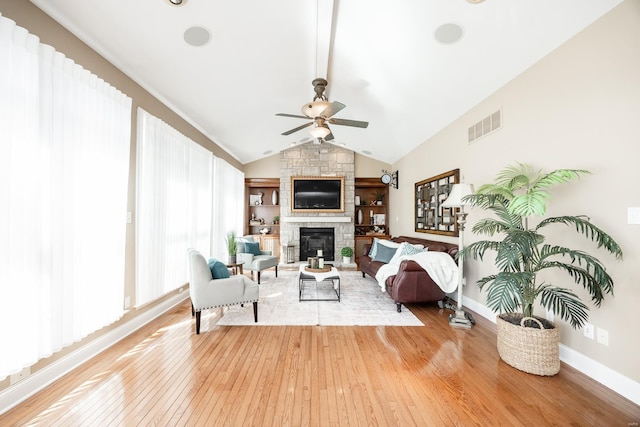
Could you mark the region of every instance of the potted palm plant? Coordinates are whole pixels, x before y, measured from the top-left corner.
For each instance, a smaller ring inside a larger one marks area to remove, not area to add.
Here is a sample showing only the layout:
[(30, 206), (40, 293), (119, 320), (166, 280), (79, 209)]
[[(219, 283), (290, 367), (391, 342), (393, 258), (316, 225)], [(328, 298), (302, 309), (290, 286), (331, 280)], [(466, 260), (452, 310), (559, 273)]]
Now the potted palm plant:
[(236, 264), (237, 248), (236, 235), (234, 231), (228, 232), (225, 240), (226, 242), (228, 253), (228, 264)]
[[(482, 260), (488, 252), (494, 252), (498, 272), (479, 279), (478, 286), (487, 292), (487, 307), (501, 314), (497, 315), (498, 350), (502, 359), (509, 364), (523, 371), (540, 375), (554, 375), (560, 370), (559, 353), (559, 334), (553, 323), (534, 315), (534, 305), (537, 301), (545, 308), (569, 323), (573, 329), (581, 328), (588, 318), (588, 307), (571, 289), (537, 279), (538, 273), (548, 270), (559, 270), (567, 273), (574, 283), (587, 290), (595, 307), (599, 307), (607, 294), (613, 294), (614, 282), (601, 262), (585, 251), (547, 242), (547, 237), (543, 233), (548, 227), (560, 225), (571, 227), (579, 234), (595, 242), (598, 248), (602, 248), (622, 260), (622, 251), (613, 238), (596, 226), (585, 215), (571, 216), (545, 217), (550, 187), (577, 179), (590, 172), (585, 170), (561, 169), (544, 174), (524, 163), (506, 168), (497, 175), (494, 183), (481, 186), (476, 193), (465, 198), (469, 205), (492, 211), (496, 217), (481, 219), (471, 228), (474, 234), (501, 237), (497, 240), (481, 240), (468, 245), (461, 253), (463, 257)], [(536, 216), (543, 218), (534, 223)]]
[(345, 264), (349, 264), (351, 261), (351, 256), (353, 256), (353, 249), (350, 247), (343, 247), (341, 250), (341, 254), (343, 258), (343, 263)]

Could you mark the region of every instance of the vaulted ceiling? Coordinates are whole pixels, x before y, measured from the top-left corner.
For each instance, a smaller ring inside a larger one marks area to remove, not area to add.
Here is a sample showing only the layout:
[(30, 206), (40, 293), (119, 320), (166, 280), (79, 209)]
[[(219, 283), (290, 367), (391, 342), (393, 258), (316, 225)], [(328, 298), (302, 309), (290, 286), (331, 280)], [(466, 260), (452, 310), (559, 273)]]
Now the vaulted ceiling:
[(331, 142), (390, 164), (399, 159), (621, 2), (617, 0), (410, 0), (310, 0), (236, 1), (186, 0), (178, 7), (165, 0), (106, 1), (100, 0), (30, 0), (244, 164), (281, 151), (292, 144), (311, 141), (308, 128), (284, 137), (281, 133), (306, 123), (303, 119), (275, 116), (277, 112), (301, 115), (300, 107), (315, 96), (311, 82), (317, 77), (328, 78), (328, 101), (340, 101), (348, 106), (334, 117), (369, 121), (367, 129), (330, 125), (336, 139)]

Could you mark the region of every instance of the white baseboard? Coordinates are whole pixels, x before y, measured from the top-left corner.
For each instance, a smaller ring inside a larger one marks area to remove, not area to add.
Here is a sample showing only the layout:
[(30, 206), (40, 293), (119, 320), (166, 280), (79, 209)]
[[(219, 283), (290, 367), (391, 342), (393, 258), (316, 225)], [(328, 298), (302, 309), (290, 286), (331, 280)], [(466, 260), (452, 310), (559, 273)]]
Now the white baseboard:
[[(582, 354), (563, 344), (560, 344), (560, 360), (619, 394), (623, 396), (636, 404), (640, 405), (640, 383), (635, 381), (592, 359)], [(496, 323), (496, 314), (484, 305), (463, 296), (463, 305), (483, 317)]]
[(48, 366), (38, 371), (21, 381), (0, 392), (0, 414), (2, 414), (20, 403), (74, 369), (137, 330), (143, 326), (182, 302), (189, 297), (189, 292), (183, 292), (169, 298), (156, 306), (76, 350)]

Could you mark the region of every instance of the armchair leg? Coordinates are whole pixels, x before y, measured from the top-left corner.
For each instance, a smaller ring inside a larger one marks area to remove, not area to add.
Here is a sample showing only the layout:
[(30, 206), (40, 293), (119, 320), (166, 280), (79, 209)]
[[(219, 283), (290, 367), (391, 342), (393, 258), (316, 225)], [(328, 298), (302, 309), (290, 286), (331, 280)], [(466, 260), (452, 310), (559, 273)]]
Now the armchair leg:
[(258, 302), (256, 301), (257, 302), (253, 302), (254, 316), (254, 320), (257, 324), (258, 320)]
[(201, 311), (199, 311), (195, 313), (196, 319), (196, 334), (199, 334), (200, 332), (201, 315)]
[(277, 279), (278, 275), (278, 267), (276, 264), (275, 269), (275, 276)]
[(257, 273), (258, 284), (260, 284), (261, 273), (259, 270)]
[(397, 312), (399, 313), (401, 312), (401, 308), (402, 304), (401, 303), (397, 303)]
[(192, 318), (195, 314), (195, 312), (194, 307), (192, 302), (191, 304), (191, 308)]

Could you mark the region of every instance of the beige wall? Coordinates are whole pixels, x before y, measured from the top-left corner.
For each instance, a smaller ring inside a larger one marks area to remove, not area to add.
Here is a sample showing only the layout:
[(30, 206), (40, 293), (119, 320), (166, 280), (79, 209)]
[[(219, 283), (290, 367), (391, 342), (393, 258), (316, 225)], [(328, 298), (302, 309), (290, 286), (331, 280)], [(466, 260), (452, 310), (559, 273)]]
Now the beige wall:
[[(574, 232), (558, 227), (555, 236), (556, 243), (585, 249), (605, 262), (615, 282), (615, 297), (607, 299), (599, 309), (592, 309), (589, 322), (609, 332), (609, 347), (583, 337), (582, 331), (574, 331), (566, 324), (561, 324), (562, 343), (635, 381), (640, 382), (640, 365), (637, 361), (640, 347), (636, 325), (640, 290), (638, 263), (640, 259), (640, 225), (627, 225), (627, 207), (640, 207), (640, 169), (637, 162), (640, 157), (638, 122), (640, 115), (640, 0), (627, 0), (619, 6), (471, 110), (393, 166), (401, 172), (401, 190), (391, 192), (391, 224), (395, 234), (419, 235), (413, 229), (413, 183), (458, 167), (466, 181), (477, 185), (490, 182), (500, 169), (517, 161), (528, 163), (547, 171), (559, 168), (589, 169), (593, 174), (577, 182), (560, 186), (554, 190), (549, 215), (587, 214), (594, 223), (613, 236), (624, 250), (624, 261), (619, 263)], [(467, 128), (499, 108), (503, 109), (503, 129), (467, 145)], [(468, 261), (465, 266), (468, 284), (464, 292), (467, 297), (484, 304), (485, 298), (473, 284), (479, 278), (493, 271), (491, 264)], [(571, 285), (572, 280), (561, 274), (547, 277), (558, 285)], [(469, 214), (470, 225), (487, 215), (478, 209)], [(466, 242), (476, 238), (467, 231)], [(457, 239), (442, 239), (435, 235), (426, 235), (456, 243)]]

